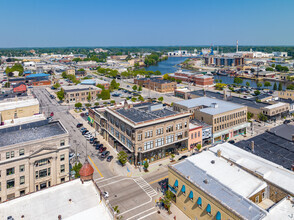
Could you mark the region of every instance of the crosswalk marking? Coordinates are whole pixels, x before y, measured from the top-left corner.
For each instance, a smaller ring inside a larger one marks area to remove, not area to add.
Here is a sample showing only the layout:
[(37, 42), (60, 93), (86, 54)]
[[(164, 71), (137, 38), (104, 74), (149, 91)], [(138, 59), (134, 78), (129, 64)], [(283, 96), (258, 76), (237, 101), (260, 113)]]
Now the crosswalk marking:
[(143, 189), (143, 190), (148, 196), (152, 197), (158, 194), (157, 193), (142, 177), (140, 177), (133, 180)]

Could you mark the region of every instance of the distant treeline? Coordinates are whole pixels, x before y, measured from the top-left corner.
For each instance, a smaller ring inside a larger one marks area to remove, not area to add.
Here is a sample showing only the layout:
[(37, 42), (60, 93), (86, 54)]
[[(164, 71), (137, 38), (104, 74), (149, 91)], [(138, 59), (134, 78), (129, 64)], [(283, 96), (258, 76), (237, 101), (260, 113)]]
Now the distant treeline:
[[(93, 56), (93, 52), (91, 53), (90, 51), (98, 47), (66, 47), (62, 48), (4, 48), (0, 49), (0, 56), (7, 56), (11, 57), (16, 56), (24, 56), (33, 55), (29, 50), (35, 50), (36, 54), (48, 53), (61, 54), (71, 54), (69, 53), (78, 54), (84, 54), (89, 57)], [(107, 55), (126, 55), (130, 53), (146, 53), (156, 52), (165, 53), (167, 52), (181, 49), (182, 50), (187, 50), (192, 53), (195, 48), (199, 51), (203, 48), (207, 48), (211, 46), (168, 46), (170, 47), (162, 46), (151, 46), (147, 47), (102, 47), (103, 49), (107, 49), (108, 51)], [(249, 51), (251, 48), (253, 51), (270, 52), (277, 51), (284, 52), (288, 52), (288, 56), (294, 56), (294, 46), (239, 46), (239, 51)], [(215, 50), (219, 49), (220, 52), (236, 52), (236, 46), (214, 46), (213, 49)]]

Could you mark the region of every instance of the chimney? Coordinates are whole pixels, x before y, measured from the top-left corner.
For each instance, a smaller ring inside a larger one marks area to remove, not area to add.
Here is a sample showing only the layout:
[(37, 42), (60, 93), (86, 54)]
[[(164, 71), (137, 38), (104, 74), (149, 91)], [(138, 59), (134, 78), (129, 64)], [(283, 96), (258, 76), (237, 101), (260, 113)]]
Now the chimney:
[(220, 148), (217, 152), (217, 156), (220, 157), (221, 157), (221, 152)]
[(225, 89), (223, 92), (223, 99), (226, 100), (227, 100), (227, 93)]
[(123, 110), (127, 110), (129, 107), (127, 100), (125, 99), (123, 108), (125, 109)]
[(292, 142), (294, 142), (294, 134), (292, 134)]
[(254, 151), (254, 141), (251, 141), (251, 149), (253, 153)]

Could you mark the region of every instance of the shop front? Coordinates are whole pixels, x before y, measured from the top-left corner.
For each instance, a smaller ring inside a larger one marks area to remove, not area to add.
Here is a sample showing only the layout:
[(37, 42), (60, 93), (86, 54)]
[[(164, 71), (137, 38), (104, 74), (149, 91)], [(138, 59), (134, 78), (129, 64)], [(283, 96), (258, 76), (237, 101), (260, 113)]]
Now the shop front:
[(152, 150), (147, 152), (142, 153), (138, 153), (138, 163), (139, 161), (141, 165), (142, 163), (143, 165), (144, 161), (148, 161), (148, 163), (156, 161), (163, 158), (170, 157), (171, 154), (178, 154), (179, 152), (187, 150), (187, 141), (188, 140), (184, 141), (170, 145), (157, 149)]

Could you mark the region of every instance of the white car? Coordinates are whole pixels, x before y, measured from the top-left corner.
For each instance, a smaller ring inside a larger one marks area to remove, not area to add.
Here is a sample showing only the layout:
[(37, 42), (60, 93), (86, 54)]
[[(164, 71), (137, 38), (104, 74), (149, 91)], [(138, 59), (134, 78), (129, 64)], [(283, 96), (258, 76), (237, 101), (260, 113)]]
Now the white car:
[(106, 190), (103, 194), (104, 198), (108, 198), (109, 196), (109, 194)]

